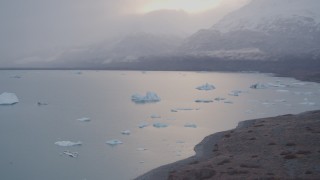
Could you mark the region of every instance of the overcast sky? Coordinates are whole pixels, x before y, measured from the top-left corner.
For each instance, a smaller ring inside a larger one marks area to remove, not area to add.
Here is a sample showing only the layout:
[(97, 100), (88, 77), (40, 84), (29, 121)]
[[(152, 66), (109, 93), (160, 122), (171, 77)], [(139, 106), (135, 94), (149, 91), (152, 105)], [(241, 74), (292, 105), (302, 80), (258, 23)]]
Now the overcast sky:
[(224, 15), (234, 9), (240, 7), (250, 0), (143, 0), (0, 0), (0, 67), (10, 63), (12, 61), (29, 55), (27, 54), (48, 53), (58, 51), (74, 46), (85, 45), (98, 42), (111, 37), (137, 32), (142, 32), (170, 34), (174, 34), (182, 36), (186, 36), (201, 28), (208, 28)]

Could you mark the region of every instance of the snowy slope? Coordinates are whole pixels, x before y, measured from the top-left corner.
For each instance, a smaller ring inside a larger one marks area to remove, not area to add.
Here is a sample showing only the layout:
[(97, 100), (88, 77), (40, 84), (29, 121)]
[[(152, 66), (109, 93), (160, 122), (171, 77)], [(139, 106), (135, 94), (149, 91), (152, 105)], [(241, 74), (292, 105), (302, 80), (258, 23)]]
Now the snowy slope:
[[(314, 26), (320, 23), (320, 0), (254, 0), (243, 8), (228, 15), (221, 21), (217, 24), (213, 26), (213, 29), (217, 29), (222, 32), (228, 32), (238, 30), (249, 30), (262, 31), (267, 32), (273, 30), (282, 30), (280, 29), (276, 29), (280, 27), (280, 23), (285, 23), (282, 25), (291, 25), (286, 23), (296, 23), (300, 26)], [(318, 25), (316, 30), (320, 30)]]
[[(252, 0), (249, 4), (223, 18), (222, 20), (209, 29), (199, 31), (188, 39), (184, 44), (181, 49), (185, 52), (196, 54), (220, 57), (223, 54), (228, 54), (228, 58), (252, 59), (252, 60), (283, 56), (303, 56), (307, 55), (313, 59), (320, 58), (320, 0)], [(245, 56), (238, 54), (242, 51), (246, 52)], [(254, 53), (248, 55), (248, 49)]]

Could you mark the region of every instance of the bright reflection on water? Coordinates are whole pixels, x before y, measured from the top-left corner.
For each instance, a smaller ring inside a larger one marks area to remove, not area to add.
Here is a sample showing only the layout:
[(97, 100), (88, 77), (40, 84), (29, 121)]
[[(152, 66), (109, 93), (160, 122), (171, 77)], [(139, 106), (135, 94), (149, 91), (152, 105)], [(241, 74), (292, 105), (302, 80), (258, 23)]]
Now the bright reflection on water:
[[(207, 135), (236, 127), (237, 123), (242, 120), (292, 113), (298, 113), (308, 110), (319, 109), (320, 99), (320, 88), (319, 84), (307, 82), (303, 83), (290, 78), (279, 78), (261, 74), (235, 73), (161, 72), (98, 71), (49, 71), (0, 71), (0, 92), (15, 92), (21, 101), (17, 104), (12, 106), (0, 106), (0, 134), (1, 150), (0, 159), (1, 179), (44, 179), (48, 180), (65, 179), (71, 180), (122, 179), (131, 179), (153, 168), (188, 157), (194, 154), (193, 147)], [(148, 91), (156, 92), (161, 98), (161, 102), (149, 104), (136, 104), (131, 101), (130, 96), (135, 93), (144, 94)], [(62, 140), (83, 141), (83, 146), (66, 148), (56, 146), (54, 142)], [(289, 85), (285, 87), (271, 87), (267, 89), (255, 90), (248, 87), (257, 82)], [(217, 97), (222, 97), (234, 104), (215, 101), (211, 103), (195, 103), (195, 99), (213, 99)], [(212, 91), (200, 91), (195, 88), (206, 83), (214, 84), (217, 88)], [(112, 139), (119, 139), (124, 143), (113, 148), (104, 142)], [(79, 152), (78, 158), (72, 158), (60, 154), (66, 150)], [(169, 124), (167, 128), (156, 129), (151, 125), (157, 122)], [(227, 94), (233, 90), (245, 90), (238, 98)], [(197, 110), (170, 112), (176, 108), (192, 108)], [(80, 122), (76, 120), (83, 117), (90, 117), (92, 122)], [(149, 127), (141, 129), (137, 126), (143, 122), (150, 123)], [(187, 123), (195, 123), (198, 128), (187, 128), (183, 126)], [(132, 135), (121, 135), (122, 130), (130, 130)], [(49, 103), (45, 106), (38, 106), (37, 102)], [(162, 117), (154, 119), (149, 117), (154, 114)], [(137, 148), (147, 148), (143, 152)]]

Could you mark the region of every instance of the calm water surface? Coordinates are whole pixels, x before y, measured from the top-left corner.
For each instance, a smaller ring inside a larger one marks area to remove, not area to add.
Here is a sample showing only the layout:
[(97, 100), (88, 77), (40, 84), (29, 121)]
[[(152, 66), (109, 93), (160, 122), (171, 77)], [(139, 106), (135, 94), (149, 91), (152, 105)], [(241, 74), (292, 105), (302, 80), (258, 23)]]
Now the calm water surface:
[[(20, 103), (10, 106), (0, 106), (0, 173), (0, 179), (29, 180), (45, 179), (49, 180), (66, 179), (70, 180), (131, 179), (156, 167), (194, 155), (193, 147), (207, 135), (236, 127), (237, 123), (242, 120), (292, 113), (297, 113), (309, 110), (319, 109), (320, 99), (320, 85), (316, 83), (302, 82), (289, 78), (280, 78), (262, 74), (238, 73), (173, 72), (87, 71), (31, 71), (0, 71), (0, 92), (15, 92), (19, 98)], [(156, 92), (161, 98), (161, 102), (148, 104), (136, 104), (131, 101), (131, 95), (135, 93), (144, 94), (148, 91)], [(266, 89), (253, 90), (248, 87), (256, 82), (287, 85), (283, 87), (270, 87)], [(82, 141), (84, 145), (77, 147), (58, 147), (54, 143), (61, 140)], [(195, 99), (213, 99), (217, 97), (222, 97), (234, 103), (227, 103), (215, 101), (211, 103), (196, 103)], [(215, 84), (216, 89), (212, 91), (200, 91), (194, 88), (206, 83)], [(66, 150), (79, 152), (78, 158), (73, 158), (60, 154)], [(112, 139), (119, 139), (124, 143), (114, 147), (109, 146), (105, 142)], [(156, 128), (151, 125), (157, 122), (169, 124), (168, 128)], [(238, 97), (227, 95), (233, 90), (244, 90)], [(90, 117), (92, 122), (80, 122), (76, 120), (82, 117)], [(194, 110), (174, 112), (170, 111), (176, 108), (190, 108)], [(183, 126), (187, 123), (195, 123), (198, 128), (187, 128)], [(151, 124), (147, 127), (142, 129), (137, 126), (143, 122)], [(122, 130), (130, 130), (132, 135), (121, 135)], [(45, 106), (37, 106), (38, 101), (49, 104)], [(152, 119), (152, 114), (160, 115), (162, 118)], [(146, 148), (142, 152), (140, 148)]]

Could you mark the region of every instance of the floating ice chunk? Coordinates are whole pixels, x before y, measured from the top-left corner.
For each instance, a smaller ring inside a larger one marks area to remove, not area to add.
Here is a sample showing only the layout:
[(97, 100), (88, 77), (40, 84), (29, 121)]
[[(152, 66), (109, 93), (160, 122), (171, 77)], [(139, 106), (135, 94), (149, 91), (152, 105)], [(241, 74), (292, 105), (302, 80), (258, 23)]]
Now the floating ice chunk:
[(302, 105), (306, 105), (313, 106), (317, 104), (315, 102), (311, 102), (307, 99), (309, 98), (304, 98), (304, 102), (300, 103)]
[(157, 128), (164, 128), (168, 127), (168, 124), (162, 123), (154, 123), (153, 126)]
[(184, 127), (193, 128), (197, 128), (197, 125), (192, 123), (188, 123), (184, 125)]
[(255, 112), (252, 110), (246, 110), (246, 113), (249, 114), (253, 114)]
[(182, 144), (186, 142), (182, 140), (181, 140), (177, 140), (176, 143), (178, 144)]
[(224, 101), (224, 103), (229, 104), (233, 104), (233, 102), (231, 101)]
[(218, 97), (213, 100), (218, 101), (222, 101), (226, 99), (227, 98)]
[(299, 104), (304, 105), (306, 105), (313, 106), (317, 104), (314, 102), (303, 102)]
[(276, 92), (283, 93), (288, 93), (289, 91), (290, 90), (279, 89), (275, 91), (278, 91)]
[(161, 116), (156, 114), (152, 114), (154, 115), (149, 116), (154, 119), (159, 118), (161, 118)]
[(74, 158), (78, 157), (79, 153), (78, 155), (78, 152), (65, 151), (62, 153), (70, 157)]
[(14, 75), (16, 76), (11, 76), (11, 78), (15, 78), (18, 79), (23, 78), (19, 75)]
[(232, 96), (238, 96), (243, 92), (240, 90), (234, 90), (230, 92), (229, 95)]
[(130, 135), (131, 133), (131, 131), (129, 130), (128, 130), (121, 131), (121, 134), (126, 135)]
[(85, 117), (77, 119), (78, 121), (83, 122), (87, 122), (91, 121), (91, 119), (87, 117)]
[(15, 104), (19, 102), (18, 97), (15, 95), (17, 94), (5, 92), (1, 94), (0, 95), (0, 105), (11, 105)]
[(106, 140), (106, 144), (113, 146), (120, 144), (122, 144), (124, 143), (119, 140), (115, 139), (107, 141)]
[(145, 148), (138, 148), (135, 150), (140, 151), (145, 151), (149, 149)]
[(199, 110), (199, 108), (194, 109), (192, 108), (174, 108), (176, 109), (171, 109), (171, 112), (186, 111)]
[(260, 83), (257, 83), (252, 85), (251, 84), (250, 88), (255, 89), (264, 89), (268, 88), (268, 86), (264, 84)]
[(48, 105), (47, 103), (39, 102), (37, 102), (38, 107), (39, 106), (43, 106)]
[(278, 100), (274, 100), (274, 101), (279, 103), (284, 102), (288, 102), (284, 99), (276, 99)]
[(206, 99), (198, 99), (194, 101), (197, 103), (212, 103), (213, 101), (214, 100)]
[(275, 105), (275, 103), (267, 102), (263, 102), (262, 105)]
[(144, 103), (157, 102), (161, 100), (159, 96), (156, 93), (152, 92), (148, 92), (147, 91), (146, 96), (138, 95), (140, 94), (135, 94), (131, 96), (131, 100), (135, 102), (136, 103)]
[(289, 87), (289, 85), (279, 83), (279, 84), (268, 83), (269, 84), (266, 86), (270, 87), (277, 87), (282, 88)]
[(300, 82), (295, 82), (297, 83), (292, 83), (292, 85), (304, 86), (308, 83)]
[(207, 83), (203, 85), (197, 87), (196, 89), (201, 90), (206, 90), (206, 91), (215, 89), (215, 86)]
[(68, 141), (58, 141), (53, 144), (64, 147), (77, 146), (81, 146), (82, 144), (82, 142), (80, 141), (76, 142)]
[(144, 128), (148, 126), (149, 126), (149, 124), (144, 122), (145, 123), (141, 123), (137, 126), (140, 128)]

